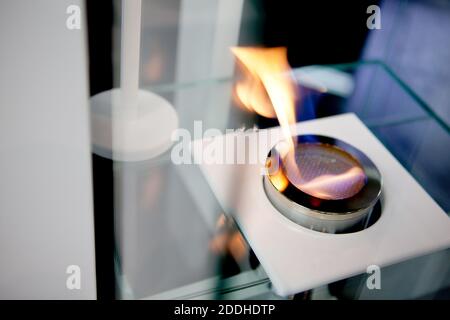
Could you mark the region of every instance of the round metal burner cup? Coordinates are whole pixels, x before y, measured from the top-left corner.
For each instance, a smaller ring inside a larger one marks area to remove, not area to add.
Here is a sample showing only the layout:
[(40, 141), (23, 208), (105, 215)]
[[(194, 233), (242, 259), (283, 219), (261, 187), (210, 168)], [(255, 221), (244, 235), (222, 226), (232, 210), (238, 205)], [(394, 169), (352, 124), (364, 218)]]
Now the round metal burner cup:
[(317, 135), (301, 135), (296, 138), (296, 143), (293, 150), (286, 149), (286, 143), (281, 142), (272, 148), (268, 156), (266, 164), (269, 173), (264, 176), (264, 189), (272, 204), (286, 217), (300, 225), (313, 230), (328, 233), (338, 233), (353, 232), (357, 228), (363, 229), (372, 212), (375, 205), (380, 200), (382, 185), (381, 174), (372, 161), (363, 153), (354, 147), (338, 139)]

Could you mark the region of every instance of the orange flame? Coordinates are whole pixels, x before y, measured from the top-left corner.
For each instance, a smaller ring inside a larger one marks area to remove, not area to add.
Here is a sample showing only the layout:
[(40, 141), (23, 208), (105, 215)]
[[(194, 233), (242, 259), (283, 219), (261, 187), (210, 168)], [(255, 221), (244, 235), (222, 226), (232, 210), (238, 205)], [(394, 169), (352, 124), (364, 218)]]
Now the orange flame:
[(275, 158), (277, 157), (271, 156), (271, 157), (267, 159), (266, 164), (270, 178), (270, 180), (275, 187), (275, 188), (281, 192), (282, 192), (288, 187), (289, 183), (289, 182), (286, 176), (279, 166), (275, 167), (274, 165), (273, 167), (273, 161), (278, 161), (280, 160)]
[[(351, 190), (359, 190), (362, 186), (365, 174), (359, 166), (355, 165), (344, 172), (324, 173), (309, 179), (304, 178), (296, 160), (296, 138), (295, 125), (296, 121), (295, 104), (298, 95), (295, 83), (289, 75), (291, 69), (287, 60), (287, 49), (283, 47), (271, 48), (235, 47), (231, 49), (240, 64), (243, 75), (242, 79), (238, 81), (235, 87), (235, 93), (240, 103), (247, 109), (265, 117), (278, 118), (286, 145), (279, 144), (277, 150), (281, 159), (268, 159), (266, 166), (269, 170), (270, 180), (279, 191), (284, 191), (291, 182), (299, 189), (311, 195), (324, 199), (335, 199), (340, 197), (339, 191), (344, 188)], [(282, 160), (287, 174), (280, 168), (270, 171), (273, 161)]]
[(247, 109), (252, 110), (263, 116), (272, 118), (277, 117), (281, 127), (285, 139), (288, 143), (291, 149), (294, 145), (292, 138), (296, 134), (292, 130), (291, 126), (296, 123), (295, 107), (296, 93), (296, 86), (288, 74), (291, 69), (287, 60), (287, 49), (283, 47), (271, 48), (237, 47), (230, 49), (241, 64), (244, 75), (243, 79), (236, 84), (235, 91), (237, 96), (240, 101)]

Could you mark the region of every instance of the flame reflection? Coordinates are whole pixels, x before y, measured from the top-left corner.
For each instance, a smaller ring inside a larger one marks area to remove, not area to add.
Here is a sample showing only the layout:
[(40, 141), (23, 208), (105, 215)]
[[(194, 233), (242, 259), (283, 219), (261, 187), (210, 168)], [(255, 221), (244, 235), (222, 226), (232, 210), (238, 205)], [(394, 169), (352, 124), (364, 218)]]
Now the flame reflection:
[(236, 227), (233, 221), (227, 219), (223, 212), (219, 217), (216, 223), (216, 231), (212, 239), (210, 240), (209, 245), (210, 250), (215, 253), (221, 255), (230, 254), (234, 259), (237, 262), (243, 261), (248, 254), (248, 247), (242, 235)]

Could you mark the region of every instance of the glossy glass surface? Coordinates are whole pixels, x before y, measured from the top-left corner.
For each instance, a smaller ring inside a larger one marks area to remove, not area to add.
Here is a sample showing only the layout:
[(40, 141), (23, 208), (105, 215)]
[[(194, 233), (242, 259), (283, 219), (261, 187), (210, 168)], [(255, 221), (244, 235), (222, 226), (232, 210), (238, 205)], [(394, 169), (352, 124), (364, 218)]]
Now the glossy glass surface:
[[(235, 224), (219, 205), (198, 167), (194, 165), (173, 165), (169, 152), (159, 158), (137, 163), (114, 163), (117, 243), (117, 280), (122, 298), (278, 298), (270, 289), (270, 281)], [(385, 65), (377, 60), (322, 67), (318, 66), (294, 70), (294, 74), (299, 76), (306, 72), (313, 77), (318, 76), (330, 86), (328, 92), (321, 92), (298, 83), (301, 96), (297, 106), (298, 120), (303, 121), (348, 112), (355, 112), (377, 137), (418, 181), (447, 213), (450, 209), (448, 191), (450, 187), (450, 177), (445, 174), (449, 168), (448, 154), (442, 151), (442, 145), (450, 146), (449, 126), (400, 79)], [(234, 128), (277, 125), (276, 121), (268, 121), (238, 107), (233, 100), (233, 77), (172, 84), (149, 86), (145, 88), (166, 97), (175, 107), (179, 115), (181, 127), (189, 129), (193, 137), (192, 120), (203, 120), (203, 130), (209, 128), (227, 129)], [(416, 259), (390, 268), (393, 274), (405, 272), (415, 265), (426, 262)], [(317, 298), (327, 298), (336, 285), (314, 291)], [(442, 252), (428, 259), (443, 259), (449, 252)], [(351, 278), (344, 285), (352, 287), (359, 280)], [(365, 297), (360, 293), (351, 298)], [(398, 297), (403, 294), (399, 288)], [(446, 285), (445, 280), (438, 284)]]

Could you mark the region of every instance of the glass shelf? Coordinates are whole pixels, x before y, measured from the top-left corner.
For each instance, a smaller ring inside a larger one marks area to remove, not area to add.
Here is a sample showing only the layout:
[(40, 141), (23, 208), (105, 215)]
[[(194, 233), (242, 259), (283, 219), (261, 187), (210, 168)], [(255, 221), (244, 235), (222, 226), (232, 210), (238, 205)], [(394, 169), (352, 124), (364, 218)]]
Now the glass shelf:
[[(196, 165), (175, 165), (170, 161), (170, 151), (159, 158), (137, 163), (114, 162), (116, 250), (116, 278), (120, 298), (155, 299), (285, 299), (272, 293), (270, 282), (251, 249), (230, 217), (223, 211)], [(386, 65), (380, 61), (362, 61), (348, 64), (304, 67), (293, 71), (298, 84), (300, 95), (297, 105), (298, 122), (349, 112), (354, 112), (446, 212), (450, 212), (450, 201), (448, 194), (450, 187), (448, 152), (442, 152), (450, 147), (450, 126)], [(193, 138), (193, 125), (195, 120), (203, 121), (203, 130), (214, 128), (221, 130), (254, 127), (265, 128), (278, 125), (276, 120), (265, 119), (237, 106), (233, 93), (235, 77), (224, 77), (187, 82), (153, 85), (144, 88), (164, 97), (173, 104), (179, 115), (180, 127), (189, 130)], [(333, 298), (329, 293), (339, 289), (336, 285), (332, 288), (320, 288), (312, 292), (312, 298)], [(411, 267), (405, 262), (392, 269), (394, 274)], [(326, 93), (313, 88), (318, 84), (326, 86)], [(403, 292), (397, 292), (397, 298), (402, 298)]]

